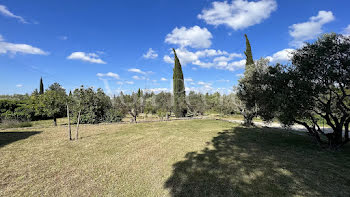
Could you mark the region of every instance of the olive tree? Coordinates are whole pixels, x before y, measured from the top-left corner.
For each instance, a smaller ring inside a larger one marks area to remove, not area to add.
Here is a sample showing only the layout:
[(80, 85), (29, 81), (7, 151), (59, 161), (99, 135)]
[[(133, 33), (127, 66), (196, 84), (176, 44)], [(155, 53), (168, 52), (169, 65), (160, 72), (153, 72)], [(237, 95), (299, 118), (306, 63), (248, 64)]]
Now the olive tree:
[(66, 102), (67, 96), (65, 91), (66, 90), (62, 88), (60, 84), (56, 83), (55, 83), (50, 86), (48, 90), (47, 89), (41, 98), (40, 96), (42, 103), (42, 112), (48, 117), (53, 118), (54, 124), (56, 127), (57, 125), (57, 118), (59, 117), (63, 117), (66, 111)]
[[(333, 149), (337, 149), (349, 141), (350, 105), (350, 38), (336, 34), (325, 34), (314, 43), (309, 43), (294, 52), (292, 59), (292, 65), (277, 65), (269, 68), (269, 72), (264, 79), (265, 95), (259, 102), (259, 107), (266, 113), (259, 113), (263, 118), (267, 120), (277, 117), (284, 125), (301, 124), (306, 128), (308, 132), (320, 145), (329, 147)], [(324, 120), (331, 127), (332, 132), (328, 133), (323, 131), (320, 126), (320, 120)], [(270, 96), (270, 102), (267, 101)]]

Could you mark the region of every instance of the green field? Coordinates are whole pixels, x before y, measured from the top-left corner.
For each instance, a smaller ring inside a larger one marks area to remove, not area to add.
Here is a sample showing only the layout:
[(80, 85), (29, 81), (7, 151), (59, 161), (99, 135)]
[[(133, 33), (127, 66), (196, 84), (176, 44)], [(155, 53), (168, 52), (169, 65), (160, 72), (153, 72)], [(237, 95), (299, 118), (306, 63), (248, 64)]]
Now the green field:
[(57, 127), (40, 127), (0, 130), (0, 196), (202, 196), (350, 196), (350, 145), (345, 146), (341, 151), (333, 152), (319, 149), (308, 136), (298, 135), (283, 130), (260, 128), (244, 128), (232, 123), (213, 120), (176, 121), (130, 124), (81, 125), (79, 141), (67, 141), (67, 127), (61, 124)]

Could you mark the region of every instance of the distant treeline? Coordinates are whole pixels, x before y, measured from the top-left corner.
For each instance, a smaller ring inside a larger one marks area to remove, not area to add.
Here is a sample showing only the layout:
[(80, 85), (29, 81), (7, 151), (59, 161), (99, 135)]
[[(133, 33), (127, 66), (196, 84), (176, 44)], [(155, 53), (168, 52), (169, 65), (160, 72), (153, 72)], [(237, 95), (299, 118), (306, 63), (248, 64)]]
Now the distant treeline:
[[(87, 87), (82, 86), (67, 94), (65, 89), (58, 83), (53, 83), (49, 88), (42, 92), (35, 90), (32, 94), (18, 95), (0, 95), (0, 114), (1, 120), (9, 120), (28, 121), (48, 119), (53, 119), (56, 126), (56, 119), (62, 117), (67, 117), (67, 108), (74, 123), (77, 118), (80, 111), (80, 123), (85, 123), (94, 124), (102, 122), (118, 122), (128, 114), (132, 116), (135, 122), (140, 113), (158, 115), (160, 119), (167, 118), (174, 114), (173, 95), (168, 92), (163, 92), (157, 93), (140, 90), (134, 93), (128, 94), (121, 93), (112, 97), (107, 96), (101, 88), (95, 90), (91, 87)], [(206, 112), (211, 112), (225, 114), (234, 114), (240, 112), (234, 105), (236, 97), (234, 94), (222, 95), (220, 93), (206, 94), (191, 91), (186, 96), (186, 103), (187, 117), (202, 115)]]

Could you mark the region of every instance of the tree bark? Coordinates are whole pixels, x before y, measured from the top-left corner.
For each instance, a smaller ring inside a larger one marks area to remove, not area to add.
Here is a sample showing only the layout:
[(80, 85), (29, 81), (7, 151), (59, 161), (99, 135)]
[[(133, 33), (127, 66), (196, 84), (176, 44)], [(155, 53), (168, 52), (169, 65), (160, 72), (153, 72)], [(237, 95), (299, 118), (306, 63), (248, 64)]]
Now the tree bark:
[(78, 117), (77, 125), (76, 134), (76, 140), (78, 140), (79, 129), (79, 125), (80, 121), (81, 110), (79, 110)]
[(54, 117), (53, 116), (54, 126), (57, 126), (57, 119), (58, 118)]
[(70, 115), (68, 103), (66, 104), (67, 106), (67, 111), (68, 125), (68, 132), (69, 140), (72, 140), (71, 131), (70, 119)]

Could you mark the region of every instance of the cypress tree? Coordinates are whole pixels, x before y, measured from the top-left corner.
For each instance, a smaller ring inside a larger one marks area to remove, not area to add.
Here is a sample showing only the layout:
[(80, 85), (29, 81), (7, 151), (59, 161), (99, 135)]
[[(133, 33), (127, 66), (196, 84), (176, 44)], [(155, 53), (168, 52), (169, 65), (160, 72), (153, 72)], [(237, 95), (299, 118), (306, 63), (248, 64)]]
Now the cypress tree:
[(246, 51), (244, 52), (246, 56), (246, 67), (250, 65), (254, 64), (254, 60), (253, 59), (251, 47), (250, 43), (246, 34), (244, 35), (246, 39)]
[(40, 79), (40, 90), (39, 94), (44, 94), (44, 87), (42, 77)]
[(174, 113), (176, 117), (183, 117), (185, 116), (187, 112), (185, 102), (185, 92), (184, 79), (181, 65), (176, 53), (175, 49), (173, 49), (174, 55), (174, 59), (175, 63), (173, 71), (173, 84), (174, 104)]

